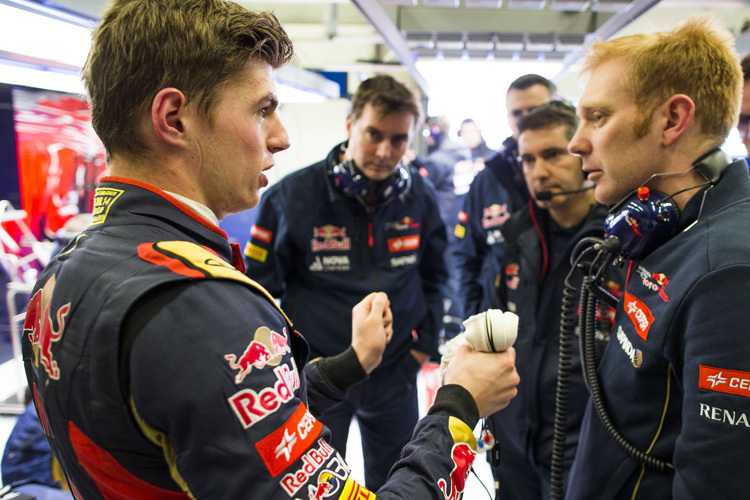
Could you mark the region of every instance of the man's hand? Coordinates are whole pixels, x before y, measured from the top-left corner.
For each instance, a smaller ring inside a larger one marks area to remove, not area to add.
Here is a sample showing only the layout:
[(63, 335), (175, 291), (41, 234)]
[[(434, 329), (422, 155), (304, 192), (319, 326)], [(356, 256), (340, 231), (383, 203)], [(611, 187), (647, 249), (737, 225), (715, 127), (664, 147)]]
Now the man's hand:
[(510, 401), (517, 393), (517, 388), (520, 378), (515, 368), (515, 351), (512, 347), (500, 353), (484, 353), (474, 350), (468, 343), (460, 346), (448, 366), (445, 375), (444, 384), (459, 384), (471, 393), (478, 407), (480, 418), (484, 418), (506, 407)]
[(390, 340), (393, 334), (393, 319), (389, 301), (387, 295), (382, 292), (373, 292), (352, 308), (352, 346), (365, 372), (369, 374), (372, 370), (380, 364), (386, 345)]

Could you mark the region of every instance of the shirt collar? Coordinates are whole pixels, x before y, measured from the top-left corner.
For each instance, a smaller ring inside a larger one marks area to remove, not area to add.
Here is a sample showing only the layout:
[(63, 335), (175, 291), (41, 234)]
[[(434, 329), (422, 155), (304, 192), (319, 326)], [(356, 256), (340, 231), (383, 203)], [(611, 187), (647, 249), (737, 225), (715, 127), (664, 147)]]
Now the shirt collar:
[(206, 206), (198, 202), (181, 195), (167, 191), (163, 191), (178, 200), (192, 210), (197, 214), (211, 223), (217, 226), (219, 225), (219, 220), (212, 210), (211, 210)]

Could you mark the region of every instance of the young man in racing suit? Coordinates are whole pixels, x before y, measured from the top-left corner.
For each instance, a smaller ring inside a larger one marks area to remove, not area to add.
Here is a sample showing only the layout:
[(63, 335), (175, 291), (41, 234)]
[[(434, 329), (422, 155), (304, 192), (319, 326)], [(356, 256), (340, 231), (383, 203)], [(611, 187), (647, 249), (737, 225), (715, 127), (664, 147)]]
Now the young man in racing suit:
[[(262, 171), (273, 166), (274, 154), (290, 146), (278, 114), (273, 69), (284, 65), (292, 55), (292, 45), (273, 14), (254, 14), (231, 2), (204, 0), (123, 0), (113, 2), (94, 31), (92, 48), (84, 70), (94, 127), (105, 145), (111, 174), (98, 186), (92, 223), (49, 264), (35, 286), (24, 326), (23, 350), (27, 376), (40, 420), (76, 499), (207, 499), (372, 498), (376, 496), (351, 480), (347, 465), (329, 443), (330, 434), (314, 415), (343, 399), (347, 387), (377, 367), (392, 332), (389, 302), (384, 293), (370, 293), (352, 311), (352, 345), (339, 355), (307, 365), (308, 346), (265, 290), (244, 275), (243, 257), (217, 225), (223, 216), (252, 207), (258, 200), (258, 189), (268, 183)], [(504, 407), (515, 392), (514, 352), (487, 355), (465, 348), (453, 360), (430, 416), (423, 419), (386, 485), (376, 494), (382, 498), (459, 498), (473, 459), (471, 428), (479, 417)]]
[(582, 67), (588, 79), (577, 108), (582, 122), (568, 149), (580, 157), (600, 203), (617, 204), (609, 233), (617, 237), (629, 279), (618, 307), (612, 337), (597, 368), (599, 396), (587, 406), (567, 492), (568, 499), (669, 499), (744, 498), (750, 485), (745, 458), (750, 447), (750, 343), (746, 334), (750, 318), (746, 303), (747, 285), (750, 281), (750, 236), (746, 229), (750, 214), (750, 184), (744, 159), (733, 163), (719, 148), (737, 122), (743, 77), (730, 33), (712, 26), (711, 20), (697, 15), (668, 32), (634, 35), (594, 44)]

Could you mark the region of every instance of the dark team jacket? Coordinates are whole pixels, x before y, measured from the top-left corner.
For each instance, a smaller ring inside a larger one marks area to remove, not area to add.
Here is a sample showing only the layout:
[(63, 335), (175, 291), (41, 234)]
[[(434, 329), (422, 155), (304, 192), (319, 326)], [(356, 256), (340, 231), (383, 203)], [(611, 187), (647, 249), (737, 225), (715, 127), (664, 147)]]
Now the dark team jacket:
[(529, 194), (521, 171), (517, 164), (518, 151), (516, 141), (509, 136), (503, 143), (503, 149), (487, 161), (485, 168), (476, 175), (463, 202), (454, 231), (457, 240), (454, 255), (454, 262), (458, 271), (461, 292), (459, 298), (463, 317), (466, 318), (487, 309), (490, 305), (500, 273), (500, 265), (505, 247), (505, 241), (501, 231), (503, 225), (514, 211), (524, 208), (529, 201)]
[[(642, 260), (632, 262), (627, 287), (618, 309), (612, 337), (598, 369), (605, 401), (614, 423), (626, 439), (651, 455), (674, 463), (675, 471), (659, 472), (631, 460), (607, 433), (590, 404), (584, 417), (578, 451), (571, 473), (567, 499), (667, 499), (746, 498), (750, 480), (747, 471), (747, 454), (750, 449), (750, 343), (747, 332), (750, 321), (746, 292), (750, 281), (750, 232), (746, 231), (750, 214), (750, 185), (744, 160), (729, 165), (717, 185), (708, 190), (700, 219), (693, 227), (681, 231)], [(703, 192), (697, 193), (685, 207), (678, 227), (684, 229), (698, 215)]]
[[(296, 499), (319, 498), (366, 499), (376, 496), (352, 481), (343, 458), (328, 445), (329, 431), (315, 418), (316, 410), (344, 399), (345, 392), (328, 381), (321, 362), (306, 364), (308, 346), (268, 294), (229, 262), (243, 268), (241, 252), (231, 247), (224, 232), (198, 216), (169, 195), (144, 183), (109, 177), (97, 187), (93, 224), (72, 242), (46, 267), (33, 291), (24, 327), (23, 354), (28, 379), (44, 431), (77, 499)], [(458, 386), (445, 386), (437, 398), (438, 409), (421, 421), (379, 498), (441, 498), (462, 491), (476, 450), (471, 430), (479, 418), (470, 395)], [(357, 356), (350, 349), (340, 356)]]
[[(507, 246), (504, 256), (500, 282), (493, 306), (514, 312), (519, 316), (519, 330), (515, 344), (517, 368), (522, 381), (518, 388), (519, 392), (507, 408), (491, 416), (495, 436), (509, 443), (532, 464), (549, 468), (553, 441), (559, 354), (560, 323), (565, 279), (571, 269), (570, 258), (573, 250), (580, 240), (586, 237), (603, 238), (606, 207), (594, 204), (576, 232), (566, 243), (558, 259), (551, 259), (548, 210), (539, 209), (531, 200), (525, 209), (515, 212), (503, 228)], [(570, 366), (568, 375), (569, 387), (564, 467), (571, 467), (578, 440), (579, 427), (589, 394), (582, 377), (578, 337), (572, 336), (570, 342)], [(615, 311), (608, 307), (602, 307), (597, 326), (599, 343), (606, 343), (612, 324)], [(608, 290), (615, 295), (622, 295), (625, 274), (615, 269), (604, 279)], [(576, 306), (583, 276), (580, 272), (573, 272), (570, 282), (576, 289), (574, 306)], [(577, 316), (573, 324), (578, 325)]]
[(262, 285), (275, 297), (281, 298), (281, 305), (310, 343), (313, 357), (341, 352), (350, 344), (351, 308), (371, 291), (383, 291), (388, 294), (394, 319), (394, 335), (386, 350), (379, 371), (395, 363), (413, 348), (431, 355), (437, 361), (437, 337), (442, 325), (442, 300), (447, 274), (444, 253), (446, 246), (446, 230), (439, 214), (434, 188), (418, 175), (412, 175), (412, 183), (407, 195), (377, 209), (368, 209), (355, 199), (344, 195), (335, 187), (329, 172), (338, 161), (341, 145), (333, 149), (325, 160), (290, 174), (269, 188), (261, 198), (257, 216), (245, 251), (248, 276)]

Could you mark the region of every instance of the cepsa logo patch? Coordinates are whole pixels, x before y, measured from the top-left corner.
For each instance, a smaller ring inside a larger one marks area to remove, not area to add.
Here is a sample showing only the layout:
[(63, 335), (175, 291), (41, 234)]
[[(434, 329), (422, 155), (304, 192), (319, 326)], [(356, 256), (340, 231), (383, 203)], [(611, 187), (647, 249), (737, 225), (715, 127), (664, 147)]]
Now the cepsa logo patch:
[(626, 313), (631, 320), (635, 328), (637, 334), (646, 342), (650, 327), (654, 320), (653, 315), (648, 307), (641, 301), (633, 295), (626, 291), (624, 295), (625, 296), (624, 305), (624, 309)]
[(315, 441), (322, 429), (322, 425), (307, 409), (301, 402), (297, 409), (290, 419), (281, 427), (255, 444), (255, 446), (272, 477), (276, 477), (293, 463), (299, 459), (302, 455)]
[(700, 365), (699, 380), (699, 388), (717, 392), (750, 397), (750, 372), (723, 369), (702, 365)]
[(414, 250), (419, 248), (420, 244), (420, 235), (415, 235), (388, 239), (388, 248), (391, 253), (398, 252), (409, 251)]

